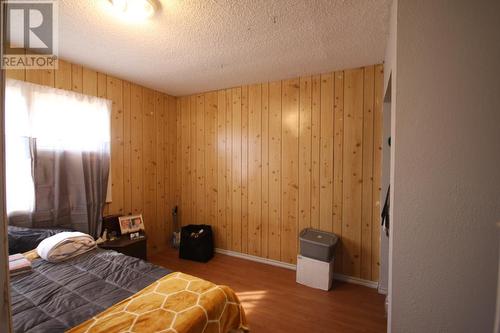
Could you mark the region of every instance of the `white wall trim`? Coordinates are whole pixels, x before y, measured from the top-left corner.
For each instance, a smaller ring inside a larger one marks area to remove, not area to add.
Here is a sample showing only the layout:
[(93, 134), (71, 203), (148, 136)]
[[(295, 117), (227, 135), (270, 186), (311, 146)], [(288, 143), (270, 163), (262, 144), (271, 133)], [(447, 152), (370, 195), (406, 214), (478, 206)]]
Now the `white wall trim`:
[[(296, 270), (296, 265), (282, 262), (275, 260), (251, 255), (224, 249), (217, 248), (214, 250), (218, 253), (224, 254), (230, 256), (252, 261), (270, 265), (292, 270)], [(379, 284), (376, 282), (362, 279), (341, 274), (334, 273), (334, 279), (336, 280), (359, 285), (365, 286), (370, 288), (377, 289)], [(381, 290), (378, 291), (381, 292)]]
[(288, 269), (292, 270), (296, 270), (296, 265), (282, 262), (275, 260), (251, 255), (233, 251), (217, 248), (214, 250), (218, 253), (219, 253), (243, 259), (261, 263), (279, 267)]
[(336, 280), (350, 283), (360, 285), (374, 289), (378, 289), (378, 282), (371, 281), (363, 279), (345, 275), (336, 273), (334, 273), (334, 279)]

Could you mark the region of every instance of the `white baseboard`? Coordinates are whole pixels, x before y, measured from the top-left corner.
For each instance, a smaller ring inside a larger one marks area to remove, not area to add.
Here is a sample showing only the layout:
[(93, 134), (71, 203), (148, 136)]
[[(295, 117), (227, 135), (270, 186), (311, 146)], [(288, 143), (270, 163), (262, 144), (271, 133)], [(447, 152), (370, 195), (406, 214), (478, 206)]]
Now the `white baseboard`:
[[(275, 260), (251, 255), (224, 249), (216, 248), (215, 251), (222, 254), (256, 262), (293, 270), (296, 270), (296, 265)], [(377, 282), (362, 279), (341, 274), (334, 273), (334, 279), (341, 281), (364, 286), (375, 289), (379, 288)]]
[(252, 261), (270, 265), (288, 269), (292, 270), (296, 270), (296, 265), (282, 262), (275, 260), (251, 255), (233, 251), (217, 248), (216, 247), (215, 251), (222, 254)]
[(378, 289), (378, 282), (376, 282), (359, 278), (354, 277), (336, 273), (334, 273), (334, 279), (341, 281), (350, 283), (360, 285), (374, 289)]

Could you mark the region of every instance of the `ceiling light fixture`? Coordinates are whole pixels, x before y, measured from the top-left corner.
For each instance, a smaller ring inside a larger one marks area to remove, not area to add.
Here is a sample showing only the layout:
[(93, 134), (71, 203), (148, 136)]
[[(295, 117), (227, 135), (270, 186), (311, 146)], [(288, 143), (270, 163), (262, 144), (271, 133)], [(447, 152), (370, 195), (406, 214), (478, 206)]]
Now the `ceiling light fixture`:
[(115, 11), (121, 16), (129, 20), (138, 21), (147, 19), (154, 15), (155, 11), (157, 10), (157, 6), (155, 0), (108, 0), (111, 5)]

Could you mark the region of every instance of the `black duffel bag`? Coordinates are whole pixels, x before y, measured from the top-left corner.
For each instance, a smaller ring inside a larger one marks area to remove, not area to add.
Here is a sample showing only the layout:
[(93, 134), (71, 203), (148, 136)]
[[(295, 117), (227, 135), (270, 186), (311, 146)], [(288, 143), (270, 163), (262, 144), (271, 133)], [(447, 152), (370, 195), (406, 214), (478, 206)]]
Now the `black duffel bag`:
[(188, 225), (181, 228), (181, 236), (179, 252), (179, 258), (203, 262), (209, 261), (214, 256), (214, 249), (212, 229), (210, 225)]

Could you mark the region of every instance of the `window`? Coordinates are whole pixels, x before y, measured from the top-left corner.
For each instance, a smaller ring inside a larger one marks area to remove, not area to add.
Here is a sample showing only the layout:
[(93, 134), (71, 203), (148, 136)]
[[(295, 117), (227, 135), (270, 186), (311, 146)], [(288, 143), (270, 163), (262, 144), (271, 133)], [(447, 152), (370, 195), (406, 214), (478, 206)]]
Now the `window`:
[(110, 134), (110, 101), (95, 97), (14, 80), (7, 80), (5, 97), (6, 157), (7, 213), (11, 215), (17, 213), (33, 212), (35, 205), (35, 188), (33, 176), (34, 151), (69, 152), (89, 152), (100, 151), (104, 144), (109, 150)]

